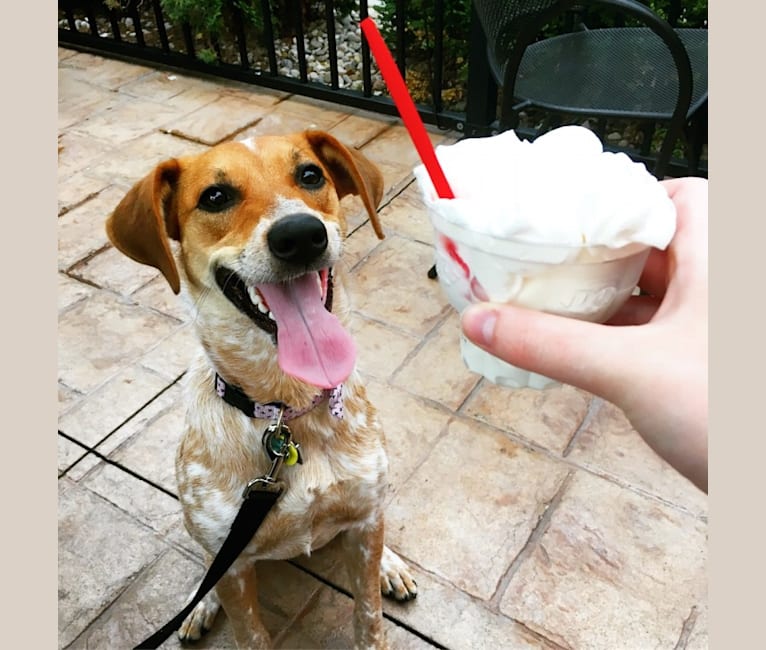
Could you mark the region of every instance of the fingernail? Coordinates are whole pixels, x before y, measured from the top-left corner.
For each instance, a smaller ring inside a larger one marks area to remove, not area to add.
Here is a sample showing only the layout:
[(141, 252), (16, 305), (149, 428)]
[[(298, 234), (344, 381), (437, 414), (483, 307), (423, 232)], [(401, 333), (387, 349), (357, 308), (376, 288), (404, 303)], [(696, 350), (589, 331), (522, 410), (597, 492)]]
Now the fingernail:
[(493, 340), (495, 327), (497, 322), (497, 313), (495, 309), (480, 305), (470, 305), (463, 313), (461, 320), (462, 327), (465, 334), (472, 341), (480, 345), (490, 345)]

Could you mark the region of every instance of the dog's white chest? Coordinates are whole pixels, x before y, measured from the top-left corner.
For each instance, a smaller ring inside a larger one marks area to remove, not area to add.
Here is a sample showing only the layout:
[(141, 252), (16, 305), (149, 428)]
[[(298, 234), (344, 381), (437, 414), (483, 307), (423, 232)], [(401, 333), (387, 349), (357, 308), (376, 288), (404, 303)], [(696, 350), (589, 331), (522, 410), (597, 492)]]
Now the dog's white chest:
[[(286, 559), (310, 553), (329, 542), (343, 530), (365, 524), (379, 508), (384, 499), (388, 460), (381, 444), (363, 454), (307, 455), (304, 464), (283, 468), (279, 478), (284, 479), (285, 490), (244, 553), (253, 560), (272, 559)], [(246, 481), (233, 478), (224, 486), (220, 482), (215, 486), (208, 481), (214, 476), (206, 467), (190, 464), (182, 470), (187, 488), (180, 491), (190, 532), (212, 553), (221, 546), (241, 503), (242, 488)]]
[(255, 539), (249, 550), (255, 559), (284, 559), (310, 553), (326, 544), (342, 531), (354, 526), (363, 526), (379, 508), (382, 502), (386, 485), (387, 460), (384, 450), (380, 448), (360, 458), (321, 457), (306, 461), (305, 465), (288, 468), (293, 473), (277, 506), (272, 520)]

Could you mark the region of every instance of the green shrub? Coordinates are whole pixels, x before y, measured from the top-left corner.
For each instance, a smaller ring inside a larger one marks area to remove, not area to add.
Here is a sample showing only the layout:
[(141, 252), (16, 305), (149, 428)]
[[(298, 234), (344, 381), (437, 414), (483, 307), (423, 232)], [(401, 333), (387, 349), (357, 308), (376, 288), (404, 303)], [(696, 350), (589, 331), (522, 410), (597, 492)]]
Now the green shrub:
[[(431, 98), (431, 82), (433, 75), (435, 37), (434, 2), (424, 0), (413, 0), (405, 4), (405, 46), (408, 88), (416, 102), (429, 102)], [(464, 94), (467, 77), (471, 22), (471, 0), (445, 0), (443, 26), (443, 77), (442, 100), (451, 108), (460, 106), (465, 99)], [(378, 9), (379, 17), (378, 24), (387, 43), (395, 52), (397, 43), (396, 24), (396, 1), (384, 0)]]
[[(224, 21), (228, 19), (227, 12), (228, 7), (223, 0), (161, 0), (161, 4), (164, 14), (174, 23), (188, 22), (193, 29), (214, 36), (220, 34), (224, 27)], [(246, 0), (233, 0), (233, 4), (239, 8), (247, 21), (260, 30), (264, 24), (260, 9), (260, 5)]]
[[(433, 15), (435, 3), (424, 0), (413, 0), (405, 4), (405, 47), (408, 55), (417, 52), (428, 54), (432, 52), (435, 36)], [(445, 58), (464, 56), (470, 34), (470, 26), (471, 4), (470, 0), (445, 0), (444, 5), (444, 44)], [(379, 25), (384, 36), (389, 43), (394, 44), (396, 40), (395, 26), (396, 22), (396, 2), (392, 0), (384, 0), (378, 11), (380, 15)]]

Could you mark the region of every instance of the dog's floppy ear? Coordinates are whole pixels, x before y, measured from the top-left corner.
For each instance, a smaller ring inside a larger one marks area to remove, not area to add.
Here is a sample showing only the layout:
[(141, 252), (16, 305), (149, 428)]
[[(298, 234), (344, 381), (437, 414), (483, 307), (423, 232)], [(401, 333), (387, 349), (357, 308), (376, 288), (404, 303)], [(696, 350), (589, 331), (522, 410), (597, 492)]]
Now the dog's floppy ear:
[(180, 290), (180, 281), (178, 272), (169, 243), (169, 238), (179, 239), (178, 223), (176, 217), (169, 208), (171, 203), (173, 188), (180, 172), (179, 162), (173, 159), (161, 163), (147, 176), (132, 187), (107, 220), (106, 229), (110, 241), (122, 252), (135, 261), (152, 266), (160, 270), (176, 295)]
[(375, 232), (380, 240), (385, 237), (378, 218), (377, 208), (383, 196), (384, 182), (382, 174), (376, 165), (358, 151), (344, 145), (331, 135), (323, 131), (311, 130), (304, 133), (312, 148), (329, 170), (339, 198), (349, 194), (359, 195), (368, 213)]

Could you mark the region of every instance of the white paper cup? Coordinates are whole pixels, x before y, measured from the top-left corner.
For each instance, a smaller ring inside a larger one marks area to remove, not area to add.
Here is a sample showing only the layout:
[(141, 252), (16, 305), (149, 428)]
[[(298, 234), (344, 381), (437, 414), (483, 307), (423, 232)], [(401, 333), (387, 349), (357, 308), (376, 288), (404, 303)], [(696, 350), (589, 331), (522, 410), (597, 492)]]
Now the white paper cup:
[[(546, 312), (594, 322), (605, 322), (624, 304), (635, 288), (651, 248), (642, 244), (632, 244), (619, 248), (600, 246), (585, 246), (579, 247), (539, 245), (477, 233), (448, 221), (431, 208), (429, 214), (435, 233), (436, 265), (440, 284), (452, 306), (460, 312), (471, 303), (489, 301), (514, 304)], [(551, 379), (513, 366), (495, 357), (461, 337), (461, 353), (466, 366), (497, 384), (518, 388), (524, 387), (541, 388), (553, 383)]]

